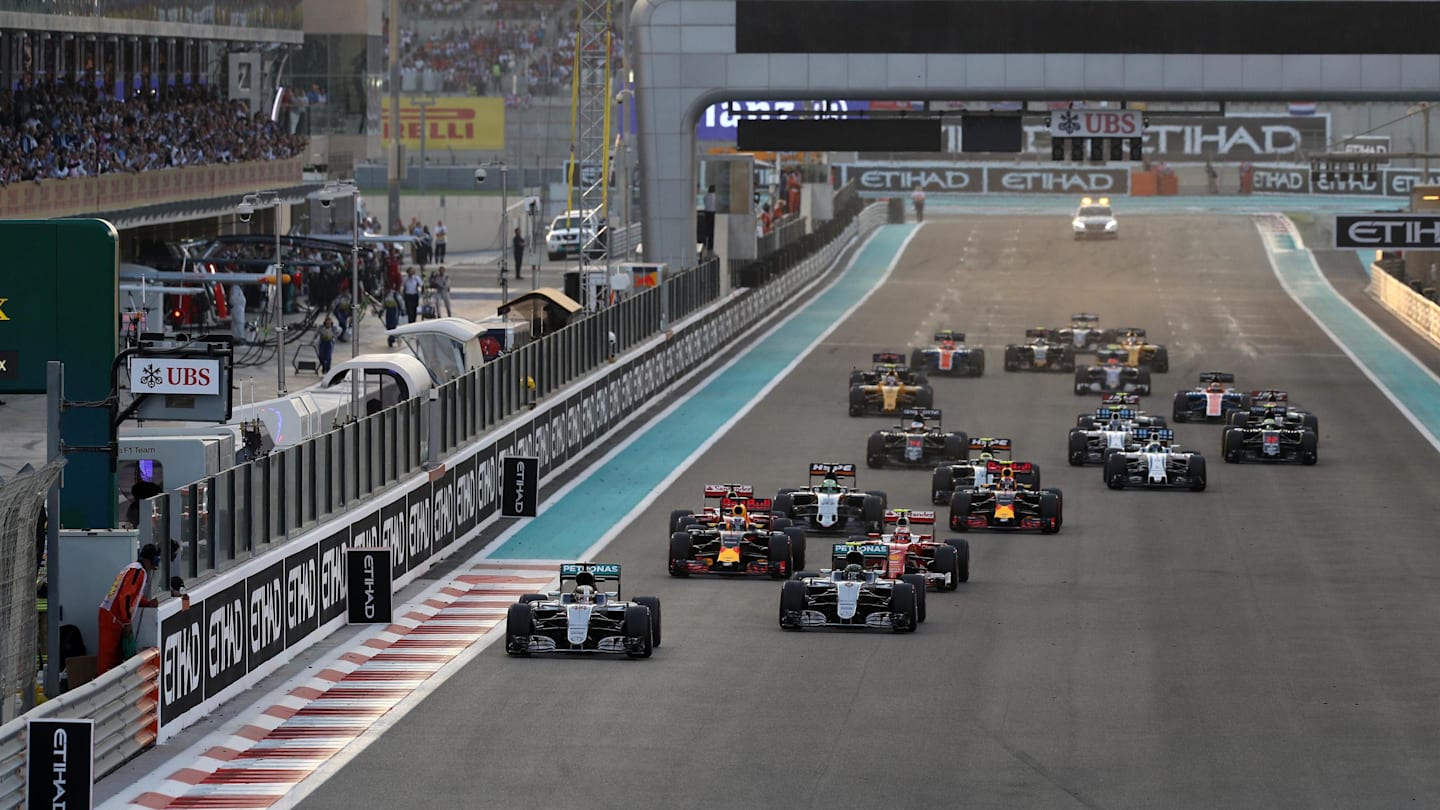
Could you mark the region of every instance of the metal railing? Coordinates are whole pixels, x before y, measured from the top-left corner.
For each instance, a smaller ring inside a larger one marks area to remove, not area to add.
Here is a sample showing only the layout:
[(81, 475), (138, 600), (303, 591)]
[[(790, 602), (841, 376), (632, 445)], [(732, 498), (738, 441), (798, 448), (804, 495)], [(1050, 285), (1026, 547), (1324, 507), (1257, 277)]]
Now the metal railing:
[(658, 333), (663, 297), (668, 291), (669, 318), (672, 324), (718, 298), (720, 283), (718, 261), (669, 276), (664, 286), (632, 295), (433, 389), (441, 423), (438, 447), (429, 447), (429, 402), (418, 397), (345, 424), (303, 443), (286, 447), (141, 503), (140, 543), (176, 541), (182, 550), (177, 560), (165, 559), (162, 582), (177, 574), (191, 583), (254, 556), (420, 470), (424, 460), (445, 454), (487, 432), (501, 422)]
[(18, 807), (24, 805), (26, 790), (26, 736), (28, 719), (50, 717), (69, 719), (89, 719), (94, 721), (94, 773), (96, 780), (111, 772), (155, 743), (158, 732), (158, 695), (161, 658), (159, 650), (153, 648), (144, 650), (94, 681), (45, 703), (0, 728), (0, 807)]
[(762, 258), (789, 245), (806, 235), (808, 227), (808, 219), (795, 215), (791, 215), (784, 218), (767, 233), (763, 234), (757, 241), (757, 257)]

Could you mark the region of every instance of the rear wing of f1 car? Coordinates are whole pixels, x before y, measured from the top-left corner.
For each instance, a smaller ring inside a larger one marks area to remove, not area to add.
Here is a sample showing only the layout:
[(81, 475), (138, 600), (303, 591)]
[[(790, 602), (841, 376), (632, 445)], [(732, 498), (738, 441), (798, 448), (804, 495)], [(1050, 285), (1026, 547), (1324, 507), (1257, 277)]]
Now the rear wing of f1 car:
[(1099, 314), (1082, 312), (1072, 314), (1070, 317), (1071, 322), (1076, 325), (1097, 323), (1100, 319)]
[(1233, 373), (1217, 371), (1210, 371), (1199, 374), (1199, 382), (1203, 384), (1212, 382), (1231, 383), (1235, 383), (1235, 376)]
[(857, 552), (867, 559), (888, 559), (889, 547), (883, 543), (837, 543), (832, 545), (832, 562), (836, 565), (847, 562), (850, 553)]
[(971, 437), (969, 448), (972, 451), (989, 452), (993, 453), (1002, 452), (1008, 455), (1012, 449), (1012, 440), (1009, 438), (999, 438)]
[(933, 339), (938, 342), (948, 341), (960, 342), (964, 342), (966, 338), (966, 333), (948, 329), (938, 331), (933, 334)]
[(1049, 339), (1052, 333), (1052, 329), (1041, 327), (1025, 329), (1025, 338), (1029, 339), (1038, 338), (1042, 338)]
[(574, 587), (589, 585), (600, 590), (606, 590), (601, 587), (601, 583), (615, 582), (614, 591), (606, 591), (618, 599), (620, 594), (620, 584), (621, 566), (617, 564), (586, 562), (580, 563), (568, 563), (560, 565), (560, 588), (563, 593), (566, 589), (566, 583), (573, 583)]
[(1252, 403), (1284, 403), (1288, 402), (1288, 392), (1277, 390), (1256, 390), (1250, 392), (1249, 396)]
[(903, 408), (901, 414), (903, 418), (919, 418), (923, 420), (932, 420), (937, 421), (941, 420), (942, 412), (940, 409), (932, 408), (923, 408), (911, 407), (913, 408)]
[(752, 497), (754, 492), (752, 484), (707, 484), (704, 488), (704, 495), (705, 499), (720, 498), (743, 499)]
[(1119, 392), (1115, 392), (1102, 396), (1102, 405), (1108, 406), (1113, 405), (1119, 405), (1123, 406), (1138, 405), (1140, 401), (1139, 395), (1131, 393)]
[(1113, 419), (1129, 420), (1134, 419), (1136, 415), (1136, 411), (1126, 408), (1111, 409), (1105, 408), (1097, 409), (1094, 415), (1097, 420), (1102, 420), (1106, 421)]
[(1134, 429), (1133, 434), (1137, 440), (1141, 442), (1152, 441), (1159, 441), (1163, 443), (1168, 443), (1174, 440), (1174, 430), (1170, 428), (1148, 428), (1143, 427)]
[(874, 353), (872, 356), (872, 363), (876, 365), (892, 365), (905, 366), (909, 360), (902, 353), (885, 352), (883, 353)]
[(819, 477), (832, 477), (837, 479), (846, 478), (854, 479), (856, 475), (856, 465), (852, 463), (826, 463), (812, 462), (809, 466), (809, 477), (813, 479)]

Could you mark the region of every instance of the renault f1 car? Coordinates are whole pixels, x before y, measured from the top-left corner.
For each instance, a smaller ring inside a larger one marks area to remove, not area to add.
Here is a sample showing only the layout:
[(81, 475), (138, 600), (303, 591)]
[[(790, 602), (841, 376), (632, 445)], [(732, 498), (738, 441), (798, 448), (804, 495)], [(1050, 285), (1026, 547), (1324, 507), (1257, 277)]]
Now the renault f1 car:
[(1212, 371), (1199, 374), (1200, 385), (1195, 388), (1177, 392), (1174, 397), (1172, 418), (1175, 423), (1196, 422), (1227, 422), (1232, 413), (1248, 411), (1249, 399), (1246, 394), (1235, 389), (1233, 385), (1235, 378), (1233, 373)]
[(1124, 365), (1147, 366), (1153, 373), (1164, 373), (1169, 371), (1168, 349), (1165, 345), (1149, 342), (1146, 336), (1146, 329), (1139, 327), (1124, 327), (1116, 330), (1117, 337), (1113, 344), (1122, 347), (1127, 355), (1121, 360)]
[(1289, 400), (1287, 392), (1276, 390), (1256, 390), (1248, 393), (1249, 406), (1247, 411), (1232, 411), (1227, 418), (1227, 424), (1239, 426), (1261, 422), (1268, 418), (1274, 419), (1283, 426), (1289, 428), (1303, 428), (1318, 432), (1318, 417), (1311, 413), (1296, 408)]
[(1115, 218), (1108, 197), (1102, 197), (1097, 200), (1089, 197), (1084, 197), (1072, 216), (1072, 231), (1076, 240), (1093, 238), (1110, 239), (1118, 238), (1118, 222)]
[(1112, 344), (1097, 350), (1098, 364), (1083, 366), (1074, 370), (1074, 394), (1079, 395), (1109, 392), (1121, 392), (1148, 395), (1151, 390), (1151, 373), (1148, 367), (1124, 364), (1129, 357), (1129, 352), (1122, 347)]
[(1258, 422), (1249, 422), (1243, 426), (1226, 426), (1222, 435), (1222, 457), (1226, 463), (1253, 462), (1288, 462), (1312, 465), (1318, 462), (1318, 433), (1302, 426), (1287, 426), (1272, 416)]
[[(546, 594), (524, 594), (507, 612), (505, 644), (507, 655), (526, 656), (536, 653), (624, 654), (633, 658), (648, 658), (661, 643), (661, 615), (659, 597), (643, 596), (627, 602), (620, 598), (620, 565), (601, 563), (568, 563), (560, 566), (560, 591)], [(601, 591), (599, 584), (614, 581), (615, 591)]]
[(945, 432), (940, 423), (942, 411), (931, 408), (907, 408), (902, 412), (903, 422), (888, 430), (877, 430), (868, 438), (866, 453), (867, 466), (874, 468), (889, 466), (933, 467), (937, 464), (964, 460), (968, 457), (969, 437), (963, 432)]
[(720, 507), (713, 509), (708, 507), (698, 515), (672, 512), (671, 521), (674, 526), (669, 543), (668, 570), (672, 576), (685, 577), (694, 574), (762, 575), (778, 578), (788, 577), (805, 564), (806, 536), (803, 527), (794, 525), (787, 518), (771, 516), (772, 500), (744, 497), (752, 491), (748, 485), (723, 484), (706, 486), (706, 497), (720, 497)]
[[(1099, 425), (1108, 424), (1118, 412), (1125, 411), (1131, 414), (1130, 420), (1141, 426), (1150, 427), (1168, 427), (1165, 417), (1150, 414), (1137, 408), (1141, 399), (1138, 395), (1119, 392), (1102, 395), (1100, 408), (1095, 411), (1087, 412), (1077, 415), (1075, 426), (1084, 429), (1092, 429)], [(1101, 411), (1106, 412), (1103, 419), (1100, 415)]]
[(781, 629), (794, 630), (823, 627), (887, 629), (896, 632), (914, 632), (920, 623), (919, 604), (923, 595), (912, 582), (888, 579), (873, 571), (864, 570), (864, 553), (853, 550), (847, 552), (847, 562), (844, 567), (821, 572), (817, 575), (804, 573), (799, 578), (784, 582), (780, 596), (779, 622)]
[(851, 537), (846, 544), (836, 544), (832, 552), (832, 565), (843, 566), (849, 550), (859, 550), (866, 556), (862, 564), (868, 569), (878, 570), (887, 577), (915, 582), (919, 588), (932, 587), (941, 590), (955, 590), (959, 583), (968, 581), (970, 556), (969, 541), (957, 538), (939, 542), (932, 533), (937, 514), (933, 511), (897, 509), (886, 511), (883, 533)]
[(1194, 452), (1181, 452), (1179, 446), (1173, 444), (1173, 429), (1158, 429), (1142, 428), (1135, 431), (1135, 436), (1140, 444), (1139, 449), (1113, 453), (1106, 458), (1104, 464), (1104, 480), (1111, 489), (1122, 489), (1128, 487), (1188, 489), (1194, 491), (1203, 491), (1207, 484), (1205, 460), (1201, 454)]
[(879, 529), (888, 501), (887, 493), (859, 491), (840, 483), (844, 480), (853, 486), (856, 475), (855, 465), (847, 463), (811, 463), (809, 474), (809, 485), (803, 488), (788, 488), (780, 490), (773, 502), (773, 513), (782, 518), (787, 518), (810, 533), (850, 534), (853, 528), (866, 532)]
[(1051, 330), (1043, 328), (1031, 328), (1026, 330), (1026, 342), (1019, 344), (1008, 344), (1005, 349), (1004, 366), (1006, 371), (1048, 371), (1069, 372), (1075, 370), (1075, 348), (1071, 345), (1055, 340), (1051, 336)]
[(990, 461), (987, 466), (998, 483), (987, 487), (957, 490), (950, 500), (950, 528), (958, 532), (967, 532), (973, 529), (1020, 530), (1035, 530), (1047, 534), (1057, 533), (1063, 524), (1063, 495), (1059, 490), (1032, 488), (1017, 484), (1017, 477), (1030, 471), (1032, 465), (1027, 462), (1004, 462)]
[(935, 344), (928, 347), (912, 349), (910, 360), (910, 368), (933, 374), (962, 377), (967, 376), (979, 377), (983, 375), (985, 366), (985, 350), (981, 347), (972, 347), (965, 344), (965, 333), (947, 329), (936, 332), (933, 336)]
[[(971, 437), (968, 452), (976, 455), (968, 455), (964, 461), (937, 466), (932, 473), (932, 503), (939, 505), (948, 504), (954, 492), (965, 489), (988, 487), (997, 481), (988, 464), (992, 461), (1008, 462), (1011, 457), (1012, 441), (1008, 438)], [(1023, 465), (1017, 476), (1021, 486), (1036, 488), (1040, 487), (1040, 468), (1038, 464)]]
[(933, 407), (933, 391), (926, 376), (905, 366), (903, 355), (892, 353), (873, 354), (874, 368), (868, 372), (857, 369), (851, 372), (849, 395), (849, 414), (853, 416), (897, 414), (905, 407)]

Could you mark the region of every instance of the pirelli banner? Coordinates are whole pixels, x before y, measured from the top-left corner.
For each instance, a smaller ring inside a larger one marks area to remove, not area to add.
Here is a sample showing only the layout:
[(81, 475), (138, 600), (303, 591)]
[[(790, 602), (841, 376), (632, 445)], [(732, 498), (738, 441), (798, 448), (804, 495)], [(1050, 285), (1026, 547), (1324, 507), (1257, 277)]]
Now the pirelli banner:
[[(621, 361), (571, 385), (538, 408), (444, 461), (443, 467), (411, 477), (352, 511), (193, 589), (188, 610), (176, 599), (160, 607), (161, 682), (160, 687), (160, 743), (208, 713), (214, 706), (266, 676), (295, 653), (345, 624), (348, 612), (346, 548), (381, 547), (390, 549), (395, 589), (408, 584), (501, 511), (501, 460), (508, 457), (534, 457), (540, 482), (567, 461), (578, 458), (628, 418), (656, 403), (661, 390), (702, 363), (724, 356), (719, 350), (819, 275), (860, 227), (854, 223), (835, 240), (796, 268), (764, 286), (736, 296), (678, 325), (669, 339), (659, 335)], [(860, 218), (869, 224), (883, 222), (883, 209), (878, 204)]]
[(1129, 193), (1129, 168), (1072, 166), (1061, 164), (1029, 164), (1021, 166), (980, 166), (956, 164), (882, 161), (878, 162), (861, 162), (836, 166), (841, 186), (854, 179), (861, 194), (895, 194), (908, 193), (918, 186), (928, 193), (1024, 193), (1078, 195), (1123, 195)]
[[(499, 97), (435, 97), (407, 96), (400, 99), (400, 140), (407, 150), (420, 150), (422, 127), (420, 102), (425, 104), (424, 126), (426, 149), (433, 154), (446, 149), (499, 151), (505, 148), (505, 114), (504, 99)], [(382, 140), (387, 144), (390, 139), (390, 100), (388, 95), (382, 98)]]

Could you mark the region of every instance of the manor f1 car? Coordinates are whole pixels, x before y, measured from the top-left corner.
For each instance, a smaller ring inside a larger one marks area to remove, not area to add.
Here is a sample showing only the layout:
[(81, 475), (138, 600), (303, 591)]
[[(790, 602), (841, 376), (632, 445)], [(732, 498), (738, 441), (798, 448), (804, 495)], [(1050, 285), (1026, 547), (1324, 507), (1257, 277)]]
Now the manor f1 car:
[(1232, 413), (1245, 412), (1249, 406), (1249, 396), (1233, 388), (1234, 374), (1220, 371), (1210, 371), (1199, 375), (1200, 385), (1193, 389), (1180, 391), (1175, 394), (1172, 418), (1175, 423), (1194, 422), (1227, 422)]
[(1197, 452), (1181, 452), (1178, 446), (1172, 444), (1174, 435), (1173, 430), (1141, 428), (1135, 431), (1135, 437), (1141, 444), (1137, 450), (1112, 453), (1104, 461), (1104, 479), (1111, 489), (1121, 489), (1128, 487), (1188, 489), (1194, 491), (1203, 491), (1207, 484), (1205, 459)]
[(881, 414), (897, 414), (905, 407), (933, 407), (933, 391), (926, 376), (905, 366), (903, 355), (892, 353), (878, 353), (872, 356), (875, 367), (868, 372), (857, 369), (851, 372), (849, 394), (849, 415), (854, 416)]
[[(629, 602), (620, 599), (620, 565), (600, 563), (569, 563), (560, 566), (560, 591), (546, 594), (526, 594), (508, 609), (505, 642), (507, 654), (514, 656), (525, 656), (535, 653), (597, 653), (624, 654), (633, 658), (647, 658), (661, 643), (661, 615), (659, 597), (637, 597)], [(614, 581), (615, 591), (602, 591), (598, 585)]]
[(1051, 336), (1051, 330), (1043, 328), (1026, 329), (1026, 342), (1019, 344), (1008, 344), (1005, 349), (1004, 366), (1006, 371), (1022, 371), (1027, 370), (1069, 372), (1075, 369), (1075, 348), (1071, 345), (1054, 340)]
[(947, 329), (936, 332), (933, 337), (936, 344), (925, 348), (916, 348), (911, 351), (910, 367), (927, 373), (951, 376), (982, 376), (985, 368), (985, 350), (981, 347), (972, 347), (965, 345), (965, 333)]
[(1097, 353), (1098, 364), (1084, 366), (1074, 370), (1074, 394), (1081, 395), (1092, 393), (1121, 392), (1148, 395), (1151, 390), (1151, 373), (1148, 367), (1129, 365), (1124, 364), (1130, 354), (1124, 348), (1113, 344), (1102, 348)]
[(779, 609), (779, 624), (782, 629), (793, 630), (822, 627), (889, 629), (895, 632), (914, 632), (920, 623), (919, 606), (922, 595), (912, 582), (886, 579), (877, 572), (864, 570), (864, 553), (852, 550), (848, 552), (845, 567), (786, 581), (782, 586)]
[(1318, 433), (1302, 426), (1288, 426), (1271, 416), (1259, 422), (1249, 422), (1243, 426), (1226, 426), (1222, 435), (1222, 456), (1227, 463), (1236, 463), (1249, 461), (1262, 462), (1293, 462), (1308, 465), (1314, 465), (1318, 459)]
[(1059, 490), (1045, 490), (1028, 488), (1017, 484), (1017, 475), (1029, 472), (1029, 462), (993, 462), (989, 463), (992, 474), (998, 476), (997, 484), (989, 487), (955, 491), (950, 502), (950, 528), (959, 532), (967, 532), (973, 529), (1020, 530), (1035, 530), (1047, 534), (1057, 533), (1063, 524), (1063, 496)]
[[(868, 438), (866, 454), (867, 466), (874, 468), (889, 466), (933, 467), (937, 464), (960, 461), (968, 458), (969, 438), (964, 432), (946, 432), (941, 428), (941, 410), (930, 408), (907, 408), (902, 412), (903, 422), (888, 430), (877, 430)], [(934, 424), (927, 424), (927, 420), (932, 420)]]
[[(932, 586), (941, 590), (955, 590), (960, 582), (968, 582), (970, 554), (968, 541), (957, 538), (940, 542), (935, 539), (932, 529), (937, 516), (934, 511), (897, 509), (887, 511), (885, 517), (885, 533), (851, 537), (847, 544), (836, 544), (832, 553), (832, 565), (843, 566), (849, 550), (860, 550), (865, 556), (864, 565), (890, 578), (914, 581), (921, 589)], [(928, 526), (930, 533), (922, 533)]]
[(852, 529), (864, 532), (879, 529), (888, 501), (886, 493), (857, 491), (848, 486), (841, 486), (841, 481), (855, 482), (855, 464), (841, 463), (811, 463), (809, 472), (810, 484), (803, 488), (783, 488), (773, 501), (773, 510), (776, 515), (793, 521), (808, 532), (839, 534), (850, 534)]

